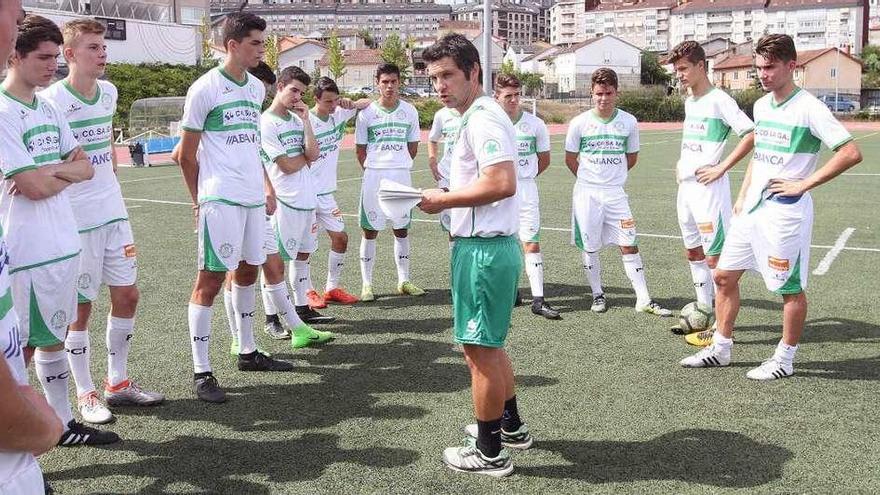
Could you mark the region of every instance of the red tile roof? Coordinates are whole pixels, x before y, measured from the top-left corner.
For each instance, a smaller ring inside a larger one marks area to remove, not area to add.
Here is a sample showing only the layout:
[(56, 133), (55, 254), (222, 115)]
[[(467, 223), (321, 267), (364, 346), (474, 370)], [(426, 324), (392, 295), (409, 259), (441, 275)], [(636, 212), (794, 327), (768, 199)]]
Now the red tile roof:
[[(346, 65), (350, 66), (355, 65), (378, 65), (383, 63), (380, 50), (368, 49), (364, 49), (360, 50), (344, 50), (343, 55)], [(319, 63), (320, 66), (325, 66), (329, 65), (329, 52), (324, 54)]]
[[(738, 68), (751, 67), (754, 65), (753, 55), (739, 55), (729, 57), (714, 65), (714, 70), (734, 69)], [(797, 64), (798, 68), (804, 66), (823, 55), (829, 52), (833, 52), (836, 48), (830, 47), (828, 48), (812, 50), (803, 50), (798, 53)], [(862, 64), (859, 60), (847, 53), (841, 50), (840, 54), (856, 62)]]

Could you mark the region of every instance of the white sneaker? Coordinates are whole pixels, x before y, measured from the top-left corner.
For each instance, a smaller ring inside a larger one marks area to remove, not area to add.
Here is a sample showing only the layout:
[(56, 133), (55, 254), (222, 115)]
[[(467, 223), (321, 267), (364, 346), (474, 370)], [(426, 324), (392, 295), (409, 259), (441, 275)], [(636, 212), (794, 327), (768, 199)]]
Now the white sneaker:
[(747, 378), (755, 380), (768, 381), (791, 376), (794, 372), (792, 363), (786, 363), (774, 356), (765, 361), (759, 366), (746, 373)]
[(593, 297), (593, 301), (591, 307), (591, 311), (595, 313), (603, 313), (607, 310), (607, 306), (606, 299), (603, 293)]
[(504, 477), (510, 475), (513, 471), (513, 466), (508, 449), (502, 448), (497, 457), (493, 458), (488, 458), (483, 455), (476, 446), (473, 438), (467, 438), (463, 447), (449, 447), (443, 451), (443, 462), (449, 468), (455, 471), (482, 474), (497, 477)]
[(649, 301), (646, 305), (636, 305), (635, 309), (637, 313), (638, 312), (642, 312), (662, 317), (669, 317), (673, 315), (673, 313), (671, 310), (664, 308), (657, 303), (653, 301)]
[(687, 368), (720, 367), (724, 367), (730, 365), (730, 346), (724, 348), (716, 344), (712, 344), (693, 355), (685, 358), (680, 361), (680, 365)]
[(106, 424), (113, 420), (113, 415), (100, 401), (97, 391), (91, 391), (77, 398), (78, 407), (84, 421), (93, 424)]
[[(511, 432), (506, 432), (502, 427), (501, 434), (501, 440), (502, 446), (512, 449), (519, 450), (528, 450), (533, 444), (534, 440), (527, 426), (524, 422), (517, 431)], [(470, 438), (477, 439), (478, 435), (478, 425), (474, 423), (466, 425), (463, 430)]]

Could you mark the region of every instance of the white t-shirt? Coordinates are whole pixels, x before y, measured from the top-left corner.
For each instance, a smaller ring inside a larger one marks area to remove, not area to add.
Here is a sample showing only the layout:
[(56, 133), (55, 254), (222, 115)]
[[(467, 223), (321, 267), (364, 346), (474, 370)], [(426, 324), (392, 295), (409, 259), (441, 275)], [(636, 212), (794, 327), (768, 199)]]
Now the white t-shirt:
[[(515, 162), (517, 156), (515, 131), (509, 117), (493, 99), (487, 96), (482, 96), (475, 100), (461, 118), (461, 126), (452, 152), (450, 176), (450, 190), (462, 189), (474, 183), (479, 177), (482, 170), (502, 162)], [(450, 209), (450, 235), (454, 237), (486, 237), (509, 236), (517, 232), (519, 227), (519, 207), (516, 195), (488, 204), (475, 207), (460, 207)]]
[[(808, 92), (796, 87), (793, 94), (777, 105), (771, 92), (754, 103), (755, 131), (755, 144), (750, 184), (747, 193), (745, 204), (748, 212), (768, 197), (765, 190), (769, 181), (774, 178), (797, 180), (805, 179), (814, 172), (822, 142), (834, 151), (853, 139), (851, 135), (824, 104)], [(775, 198), (783, 202), (795, 202), (798, 198)]]
[(535, 179), (538, 174), (538, 153), (550, 151), (550, 143), (549, 134), (545, 123), (532, 113), (522, 111), (519, 119), (514, 124), (518, 150), (517, 171), (519, 179)]
[(320, 152), (319, 158), (310, 164), (314, 187), (318, 195), (323, 195), (335, 192), (337, 186), (338, 158), (347, 122), (358, 113), (356, 109), (344, 109), (338, 106), (333, 114), (328, 115), (326, 121), (313, 112), (308, 113), (310, 118)]
[(261, 123), (262, 149), (265, 155), (268, 174), (276, 193), (278, 201), (291, 208), (305, 210), (315, 209), (316, 197), (312, 182), (312, 173), (307, 166), (291, 174), (284, 173), (277, 165), (276, 159), (286, 156), (292, 158), (304, 154), (304, 135), (303, 124), (299, 117), (291, 113), (285, 118), (278, 116), (268, 110), (262, 114)]
[[(0, 192), (0, 222), (7, 238), (11, 271), (17, 271), (70, 258), (80, 252), (80, 241), (76, 222), (66, 189), (50, 197), (39, 200), (30, 200), (22, 194), (10, 195), (6, 183)], [(39, 94), (32, 103), (23, 103), (0, 88), (0, 167), (6, 180), (20, 173), (60, 162), (79, 146), (66, 121), (55, 107)]]
[(265, 202), (262, 167), (260, 156), (259, 118), (265, 93), (264, 84), (248, 73), (244, 82), (236, 81), (221, 68), (215, 68), (206, 73), (193, 83), (187, 93), (183, 117), (180, 124), (182, 129), (202, 133), (197, 155), (199, 167), (198, 182), (198, 203), (218, 200), (244, 206), (262, 206)]
[(414, 106), (404, 100), (399, 100), (398, 105), (393, 109), (389, 110), (382, 107), (378, 102), (374, 102), (359, 113), (356, 122), (355, 140), (357, 145), (366, 145), (366, 158), (364, 168), (383, 169), (412, 169), (413, 160), (409, 153), (408, 143), (420, 141), (420, 133), (418, 113)]
[(443, 142), (443, 153), (438, 162), (438, 170), (440, 175), (445, 178), (449, 178), (451, 157), (454, 142), (459, 129), (461, 117), (457, 110), (451, 108), (443, 107), (435, 113), (429, 135), (429, 140), (433, 142)]
[(625, 184), (628, 172), (626, 154), (639, 152), (639, 134), (637, 122), (634, 116), (620, 109), (616, 109), (609, 120), (601, 119), (592, 109), (584, 112), (573, 119), (568, 128), (565, 145), (566, 152), (579, 153), (577, 180), (589, 185), (609, 187), (621, 187)]
[(696, 170), (705, 166), (714, 166), (721, 160), (726, 140), (731, 130), (741, 137), (754, 129), (754, 124), (738, 106), (734, 99), (722, 90), (713, 87), (708, 93), (698, 98), (690, 97), (685, 102), (685, 120), (682, 133), (681, 154), (677, 166), (678, 181), (695, 179)]
[(117, 97), (117, 90), (113, 84), (107, 81), (97, 80), (97, 91), (94, 98), (89, 100), (72, 88), (65, 79), (57, 82), (39, 93), (54, 104), (68, 122), (75, 137), (84, 151), (89, 157), (94, 168), (94, 177), (90, 180), (71, 185), (67, 190), (80, 233), (120, 220), (126, 220), (128, 216), (116, 175), (113, 171), (112, 155), (113, 151), (113, 128), (112, 119), (116, 109)]

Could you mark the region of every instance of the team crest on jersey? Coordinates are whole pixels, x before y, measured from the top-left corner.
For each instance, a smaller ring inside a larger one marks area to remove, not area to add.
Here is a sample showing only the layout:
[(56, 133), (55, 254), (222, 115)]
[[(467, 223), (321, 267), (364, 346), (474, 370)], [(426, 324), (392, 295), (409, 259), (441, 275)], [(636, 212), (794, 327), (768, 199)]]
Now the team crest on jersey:
[(625, 124), (622, 122), (617, 121), (612, 125), (613, 129), (618, 132), (623, 132), (625, 129)]
[(297, 243), (296, 239), (290, 238), (285, 242), (285, 247), (288, 251), (292, 251), (296, 250), (297, 247)]
[(257, 94), (256, 87), (252, 85), (247, 89), (249, 89), (249, 93), (251, 97), (256, 98), (257, 96)]
[(112, 104), (112, 99), (110, 95), (108, 94), (103, 94), (101, 100), (101, 104), (104, 109), (110, 109)]
[(520, 123), (518, 127), (519, 131), (520, 131), (527, 134), (531, 132), (531, 126), (527, 123)]
[(45, 105), (41, 105), (41, 109), (45, 116), (49, 118), (54, 118), (54, 112), (51, 106), (47, 105), (43, 104)]
[(224, 243), (219, 247), (218, 252), (219, 256), (223, 258), (229, 258), (233, 254), (234, 250), (233, 246), (229, 243)]
[(91, 277), (89, 273), (84, 273), (79, 276), (77, 283), (78, 288), (84, 290), (89, 288), (91, 284)]
[(485, 142), (483, 146), (483, 150), (486, 154), (490, 155), (494, 155), (500, 153), (500, 143), (496, 140), (490, 139)]
[(399, 119), (405, 119), (406, 117), (406, 113), (401, 109), (402, 110), (398, 110), (395, 114), (395, 117)]
[(59, 330), (63, 328), (68, 324), (67, 313), (63, 310), (57, 310), (52, 316), (50, 320), (50, 324), (54, 330)]

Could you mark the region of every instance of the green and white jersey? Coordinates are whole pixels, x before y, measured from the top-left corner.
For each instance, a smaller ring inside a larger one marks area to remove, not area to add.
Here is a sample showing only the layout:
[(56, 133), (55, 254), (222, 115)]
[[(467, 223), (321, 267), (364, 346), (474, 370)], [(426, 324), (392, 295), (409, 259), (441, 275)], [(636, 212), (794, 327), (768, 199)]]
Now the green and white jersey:
[(348, 121), (356, 115), (357, 109), (344, 109), (338, 106), (333, 114), (328, 115), (326, 119), (320, 117), (312, 111), (309, 115), (320, 151), (319, 158), (310, 164), (310, 168), (315, 189), (318, 195), (325, 195), (335, 192), (337, 185), (338, 161), (341, 144), (345, 134), (345, 129)]
[[(80, 250), (80, 240), (76, 222), (66, 189), (48, 198), (32, 201), (22, 194), (11, 195), (8, 187), (3, 187), (0, 193), (0, 222), (8, 240), (10, 272), (14, 272), (63, 260), (76, 256)], [(38, 94), (32, 102), (22, 102), (0, 88), (0, 169), (7, 180), (20, 173), (61, 162), (65, 158), (79, 146), (65, 119), (51, 103)]]
[(392, 109), (385, 109), (375, 102), (359, 113), (356, 122), (355, 140), (357, 145), (366, 145), (366, 158), (364, 168), (383, 169), (411, 169), (413, 162), (408, 149), (408, 143), (420, 141), (420, 130), (417, 110), (408, 102), (399, 99), (398, 105)]
[(621, 187), (625, 184), (628, 172), (626, 154), (639, 152), (639, 134), (637, 122), (634, 116), (620, 109), (615, 109), (613, 115), (607, 120), (600, 118), (593, 110), (589, 110), (575, 117), (569, 125), (565, 145), (566, 152), (578, 153), (578, 166), (577, 180), (585, 184), (606, 187)]
[(67, 121), (77, 141), (89, 157), (94, 169), (94, 177), (90, 180), (74, 184), (67, 189), (79, 231), (84, 232), (113, 222), (127, 219), (128, 217), (117, 178), (113, 170), (112, 153), (113, 130), (112, 119), (116, 109), (117, 91), (114, 85), (107, 81), (97, 80), (97, 91), (93, 99), (88, 99), (76, 91), (66, 80), (61, 80), (39, 93), (53, 103)]
[[(805, 179), (814, 172), (822, 143), (835, 151), (853, 139), (851, 135), (822, 102), (806, 91), (796, 88), (793, 93), (777, 105), (771, 92), (754, 103), (755, 131), (755, 143), (751, 173), (751, 179), (746, 198), (747, 212), (753, 209), (766, 199), (771, 199), (764, 193), (770, 179), (778, 178), (796, 180)], [(774, 198), (778, 202), (796, 202), (799, 198)]]
[(301, 210), (313, 210), (316, 205), (316, 197), (312, 181), (312, 173), (307, 166), (291, 174), (284, 173), (277, 165), (276, 160), (281, 157), (287, 157), (291, 158), (303, 155), (304, 151), (304, 131), (303, 124), (299, 117), (289, 112), (286, 117), (281, 117), (267, 110), (262, 114), (260, 131), (262, 138), (262, 148), (269, 178), (275, 190), (277, 199), (281, 204), (290, 208)]
[(450, 165), (453, 146), (459, 130), (461, 116), (457, 110), (451, 108), (443, 107), (435, 113), (429, 135), (429, 140), (433, 142), (443, 142), (443, 153), (438, 162), (438, 169), (441, 176), (448, 179), (450, 172)]
[(550, 145), (549, 134), (545, 123), (535, 115), (528, 112), (522, 111), (519, 118), (514, 124), (518, 150), (517, 171), (519, 179), (535, 179), (538, 174), (538, 153), (550, 151)]
[(720, 162), (727, 138), (731, 130), (741, 137), (754, 130), (754, 124), (738, 106), (734, 99), (725, 92), (713, 87), (708, 93), (698, 98), (690, 97), (685, 101), (685, 120), (682, 133), (681, 154), (677, 166), (677, 177), (679, 181), (695, 179), (696, 170), (705, 166), (714, 166)]
[(259, 118), (265, 93), (264, 84), (247, 72), (245, 81), (237, 81), (221, 68), (215, 68), (206, 73), (193, 83), (187, 93), (183, 117), (180, 124), (184, 130), (202, 133), (197, 155), (199, 167), (198, 182), (198, 202), (216, 201), (250, 207), (262, 206), (265, 202), (260, 151)]
[[(491, 166), (508, 161), (515, 164), (517, 154), (515, 133), (511, 120), (501, 107), (489, 96), (481, 96), (475, 100), (461, 118), (460, 130), (456, 139), (451, 160), (450, 181), (450, 190), (462, 189), (471, 185), (479, 178), (481, 171)], [(517, 232), (519, 227), (519, 209), (517, 195), (490, 204), (474, 207), (460, 207), (450, 209), (450, 235), (454, 237), (486, 237), (509, 236)]]

